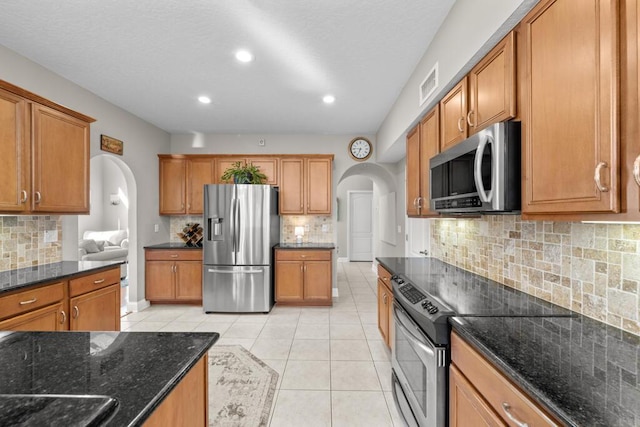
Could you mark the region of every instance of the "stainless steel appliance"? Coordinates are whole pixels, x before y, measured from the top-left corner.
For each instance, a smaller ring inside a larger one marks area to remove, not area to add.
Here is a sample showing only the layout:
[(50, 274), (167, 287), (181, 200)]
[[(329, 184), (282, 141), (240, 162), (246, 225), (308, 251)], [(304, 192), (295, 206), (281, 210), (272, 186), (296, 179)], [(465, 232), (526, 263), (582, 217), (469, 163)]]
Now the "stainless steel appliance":
[(466, 140), (435, 156), (430, 161), (430, 205), (432, 210), (451, 213), (485, 212), (490, 213), (518, 213), (521, 208), (521, 153), (520, 122), (507, 121), (495, 124), (475, 134)]
[(278, 213), (278, 191), (270, 185), (227, 184), (204, 185), (204, 218), (205, 222), (203, 250), (203, 307), (205, 312), (269, 312), (274, 305), (273, 278), (273, 247), (279, 242), (280, 220)]
[[(447, 381), (449, 357), (448, 347), (449, 337), (448, 318), (455, 313), (434, 299), (429, 299), (421, 291), (397, 276), (393, 276), (394, 296), (399, 292), (394, 301), (393, 312), (395, 335), (392, 350), (392, 393), (399, 412), (408, 426), (433, 427), (443, 427), (447, 425)], [(416, 323), (408, 312), (401, 305), (400, 301), (417, 306), (421, 315), (413, 317), (421, 324)]]

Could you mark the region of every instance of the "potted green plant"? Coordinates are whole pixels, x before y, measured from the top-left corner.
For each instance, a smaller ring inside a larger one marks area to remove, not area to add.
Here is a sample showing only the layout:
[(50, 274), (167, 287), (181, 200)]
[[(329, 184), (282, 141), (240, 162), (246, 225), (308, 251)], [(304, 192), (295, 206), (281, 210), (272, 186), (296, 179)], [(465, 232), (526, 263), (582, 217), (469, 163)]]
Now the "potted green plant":
[(221, 181), (226, 182), (232, 181), (237, 184), (263, 184), (267, 179), (266, 175), (260, 172), (257, 166), (250, 164), (245, 165), (240, 161), (233, 163), (230, 167), (226, 169), (221, 177)]

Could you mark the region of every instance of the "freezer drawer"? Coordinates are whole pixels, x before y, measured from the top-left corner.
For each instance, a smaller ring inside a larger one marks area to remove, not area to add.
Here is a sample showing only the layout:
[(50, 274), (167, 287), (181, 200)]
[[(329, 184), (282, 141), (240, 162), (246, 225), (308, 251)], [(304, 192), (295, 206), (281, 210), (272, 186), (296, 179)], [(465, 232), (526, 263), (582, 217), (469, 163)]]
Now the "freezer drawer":
[(272, 278), (270, 266), (220, 266), (204, 265), (203, 270), (203, 307), (205, 312), (269, 312), (273, 306), (274, 302)]

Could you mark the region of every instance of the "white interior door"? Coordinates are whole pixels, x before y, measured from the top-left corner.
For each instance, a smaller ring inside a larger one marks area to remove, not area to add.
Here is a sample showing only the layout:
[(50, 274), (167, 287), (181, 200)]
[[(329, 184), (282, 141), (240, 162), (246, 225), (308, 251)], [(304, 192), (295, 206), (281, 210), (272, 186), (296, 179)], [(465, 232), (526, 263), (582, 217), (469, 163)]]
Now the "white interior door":
[(405, 252), (407, 257), (424, 257), (430, 252), (430, 240), (429, 236), (430, 232), (430, 220), (421, 218), (407, 218), (406, 234), (407, 233)]
[(373, 191), (349, 191), (348, 194), (348, 255), (350, 261), (373, 261), (373, 206), (372, 201), (373, 195)]

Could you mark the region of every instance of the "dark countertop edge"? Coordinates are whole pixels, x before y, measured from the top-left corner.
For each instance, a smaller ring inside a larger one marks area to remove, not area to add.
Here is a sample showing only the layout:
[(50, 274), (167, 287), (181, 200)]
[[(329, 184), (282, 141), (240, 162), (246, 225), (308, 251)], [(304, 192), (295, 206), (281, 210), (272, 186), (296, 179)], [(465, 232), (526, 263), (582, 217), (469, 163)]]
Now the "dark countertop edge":
[(274, 246), (275, 249), (286, 250), (305, 250), (322, 249), (331, 250), (335, 249), (335, 243), (300, 243), (302, 244), (294, 243), (279, 243)]
[(449, 319), (449, 323), (454, 331), (477, 351), (488, 360), (503, 374), (512, 382), (520, 388), (533, 400), (559, 421), (569, 426), (579, 427), (566, 413), (551, 400), (543, 398), (543, 393), (534, 385), (521, 376), (518, 371), (512, 368), (500, 358), (500, 356), (488, 348), (470, 333), (468, 333), (463, 325), (455, 321), (455, 317)]
[[(111, 264), (91, 267), (72, 273), (65, 273), (52, 277), (39, 279), (26, 283), (13, 286), (9, 288), (0, 288), (0, 295), (6, 293), (27, 288), (49, 283), (79, 275), (83, 275), (87, 273), (94, 273), (99, 271), (106, 270), (125, 263), (125, 261), (99, 261), (102, 262), (108, 262)], [(43, 264), (39, 266), (44, 266), (48, 264)], [(76, 262), (82, 262), (81, 260)]]
[(143, 249), (160, 250), (164, 249), (181, 250), (202, 250), (202, 246), (188, 246), (185, 244), (177, 242), (168, 242), (164, 243), (144, 246)]
[(211, 342), (198, 352), (194, 356), (184, 368), (177, 373), (141, 411), (129, 424), (128, 427), (142, 426), (144, 423), (174, 389), (178, 384), (197, 363), (209, 350), (218, 340), (220, 336), (218, 333), (211, 333)]
[(381, 265), (389, 272), (393, 274), (395, 274), (394, 273), (391, 268), (382, 261), (381, 258), (377, 257), (374, 259)]

